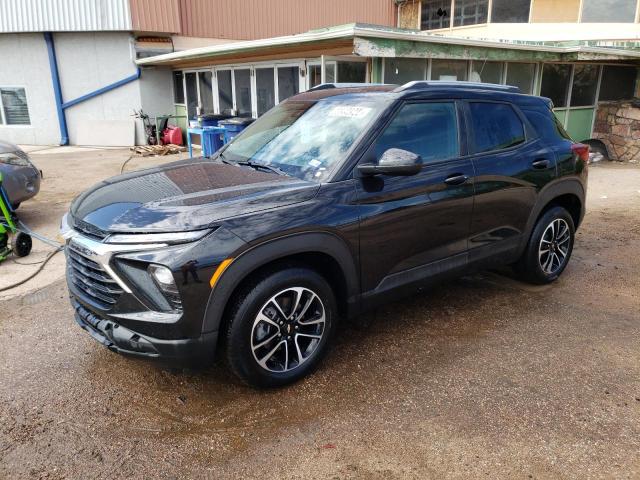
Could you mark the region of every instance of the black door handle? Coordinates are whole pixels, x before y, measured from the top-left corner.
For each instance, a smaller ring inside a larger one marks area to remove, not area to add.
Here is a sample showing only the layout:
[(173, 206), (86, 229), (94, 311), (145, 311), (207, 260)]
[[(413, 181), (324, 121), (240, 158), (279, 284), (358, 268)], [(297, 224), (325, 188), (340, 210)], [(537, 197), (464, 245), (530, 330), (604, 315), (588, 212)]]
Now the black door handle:
[(537, 169), (545, 169), (549, 167), (550, 163), (550, 161), (546, 159), (539, 159), (533, 162), (532, 161), (532, 166)]
[(445, 179), (444, 182), (445, 183), (449, 185), (460, 185), (466, 182), (469, 178), (467, 175), (461, 174), (452, 174)]

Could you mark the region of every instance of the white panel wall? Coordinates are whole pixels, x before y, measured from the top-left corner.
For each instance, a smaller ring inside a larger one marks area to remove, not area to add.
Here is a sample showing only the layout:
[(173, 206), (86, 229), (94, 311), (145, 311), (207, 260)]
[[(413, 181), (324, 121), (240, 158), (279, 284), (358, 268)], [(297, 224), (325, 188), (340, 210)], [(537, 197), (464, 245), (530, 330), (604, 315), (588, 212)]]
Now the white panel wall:
[(0, 125), (0, 140), (21, 144), (36, 144), (40, 145), (55, 144), (60, 142), (59, 126), (56, 113), (55, 102), (49, 67), (46, 45), (42, 34), (8, 34), (0, 35), (0, 85), (25, 87), (31, 122), (31, 126), (8, 126)]
[[(71, 144), (90, 145), (130, 145), (132, 137), (138, 144), (145, 143), (144, 127), (140, 121), (134, 121), (133, 110), (143, 108), (150, 116), (174, 113), (171, 70), (167, 68), (149, 68), (144, 70), (140, 79), (66, 109), (67, 126)], [(60, 134), (46, 45), (42, 33), (0, 34), (0, 85), (26, 87), (31, 126), (10, 126), (0, 125), (0, 140), (20, 144), (51, 145), (60, 143)], [(137, 73), (131, 46), (131, 35), (126, 32), (93, 32), (89, 33), (54, 33), (54, 39), (64, 102), (69, 101)]]
[(0, 0), (0, 32), (75, 31), (132, 30), (131, 14), (128, 0)]
[[(54, 34), (60, 79), (64, 102), (69, 101), (135, 74), (136, 66), (133, 61), (132, 40), (130, 33), (98, 32), (96, 33), (58, 33)], [(123, 125), (133, 120), (133, 110), (141, 108), (140, 91), (140, 81), (138, 80), (66, 109), (66, 114), (70, 140), (71, 144), (97, 144), (97, 140), (92, 140), (87, 134), (93, 128), (96, 132), (96, 138), (104, 139), (104, 129), (110, 128), (114, 121), (120, 121)], [(124, 139), (113, 144), (127, 145)], [(137, 133), (138, 138), (144, 138), (143, 133)]]

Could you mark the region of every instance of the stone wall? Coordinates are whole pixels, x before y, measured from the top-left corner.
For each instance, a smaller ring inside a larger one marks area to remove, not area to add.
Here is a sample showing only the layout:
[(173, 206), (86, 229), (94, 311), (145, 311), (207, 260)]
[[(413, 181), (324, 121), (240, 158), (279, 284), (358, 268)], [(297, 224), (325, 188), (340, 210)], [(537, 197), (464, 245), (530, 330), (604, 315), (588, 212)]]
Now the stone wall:
[(594, 127), (593, 137), (602, 141), (606, 146), (611, 160), (623, 161), (636, 163), (640, 161), (640, 100), (600, 102), (597, 109)]

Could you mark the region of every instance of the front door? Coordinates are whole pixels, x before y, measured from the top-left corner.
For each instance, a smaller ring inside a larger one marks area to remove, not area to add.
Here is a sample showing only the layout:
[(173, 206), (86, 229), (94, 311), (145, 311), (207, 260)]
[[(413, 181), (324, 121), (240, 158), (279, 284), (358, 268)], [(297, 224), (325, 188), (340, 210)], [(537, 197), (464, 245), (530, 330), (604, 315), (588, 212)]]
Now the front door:
[(357, 185), (360, 216), (361, 279), (363, 294), (380, 293), (465, 264), (469, 230), (473, 205), (473, 167), (470, 159), (462, 157), (460, 145), (459, 116), (461, 108), (455, 101), (404, 103), (363, 157), (362, 162), (377, 162), (388, 148), (398, 148), (410, 151), (422, 157), (423, 167), (420, 173), (409, 177), (381, 175), (358, 179)]

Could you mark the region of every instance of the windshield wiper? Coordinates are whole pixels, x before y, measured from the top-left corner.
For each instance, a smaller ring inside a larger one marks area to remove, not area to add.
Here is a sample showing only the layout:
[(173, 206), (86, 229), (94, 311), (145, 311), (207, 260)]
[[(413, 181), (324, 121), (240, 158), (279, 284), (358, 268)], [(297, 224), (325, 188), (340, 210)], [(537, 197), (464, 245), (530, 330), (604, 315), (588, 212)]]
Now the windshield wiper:
[(274, 173), (285, 176), (290, 176), (280, 169), (276, 167), (266, 164), (259, 163), (248, 160), (246, 161), (238, 161), (234, 163), (244, 166), (248, 166), (257, 170), (260, 169), (265, 169)]

